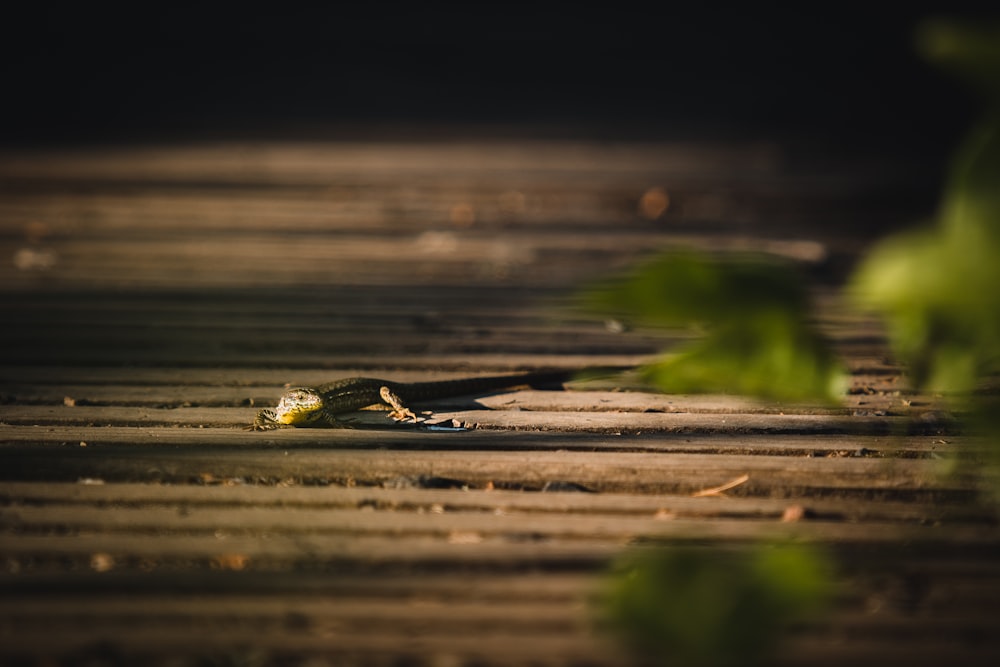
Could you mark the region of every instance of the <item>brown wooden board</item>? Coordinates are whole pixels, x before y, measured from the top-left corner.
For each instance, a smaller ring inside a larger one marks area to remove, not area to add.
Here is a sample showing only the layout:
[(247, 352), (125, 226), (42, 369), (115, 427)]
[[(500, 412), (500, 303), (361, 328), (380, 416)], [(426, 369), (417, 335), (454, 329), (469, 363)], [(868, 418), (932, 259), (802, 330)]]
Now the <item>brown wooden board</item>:
[[(907, 165), (830, 159), (788, 166), (778, 148), (757, 144), (526, 142), (521, 141), (207, 145), (40, 152), (0, 155), (0, 442), (0, 663), (35, 665), (117, 664), (180, 665), (629, 665), (621, 645), (605, 631), (600, 609), (611, 566), (626, 553), (654, 548), (727, 552), (768, 540), (789, 540), (822, 548), (837, 565), (830, 615), (797, 628), (772, 661), (780, 665), (996, 663), (1000, 655), (1000, 544), (995, 505), (983, 499), (980, 445), (945, 398), (913, 393), (876, 320), (847, 306), (836, 284), (866, 241), (867, 227), (906, 224)], [(781, 403), (726, 395), (658, 395), (622, 378), (571, 382), (561, 391), (518, 390), (423, 404), (432, 428), (393, 424), (379, 411), (357, 412), (354, 428), (247, 432), (244, 427), (288, 387), (369, 375), (407, 382), (545, 369), (634, 366), (690, 340), (695, 332), (646, 329), (581, 311), (576, 290), (665, 248), (769, 252), (799, 262), (814, 287), (816, 325), (830, 338), (851, 374), (849, 391), (837, 405)]]

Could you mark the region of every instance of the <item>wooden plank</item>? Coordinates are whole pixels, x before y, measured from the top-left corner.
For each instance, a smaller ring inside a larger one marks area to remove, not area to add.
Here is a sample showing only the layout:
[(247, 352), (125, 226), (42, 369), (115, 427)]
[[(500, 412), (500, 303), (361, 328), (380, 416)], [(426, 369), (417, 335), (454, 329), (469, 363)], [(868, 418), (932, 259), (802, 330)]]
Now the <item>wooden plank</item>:
[[(601, 452), (642, 452), (824, 457), (953, 459), (976, 452), (978, 442), (959, 436), (922, 435), (898, 436), (808, 434), (802, 435), (764, 433), (747, 432), (746, 428), (714, 429), (709, 432), (657, 432), (656, 428), (633, 434), (634, 423), (611, 422), (606, 432), (566, 429), (556, 432), (545, 429), (545, 421), (505, 434), (492, 429), (488, 421), (478, 429), (447, 434), (405, 425), (392, 426), (378, 412), (364, 418), (378, 428), (286, 430), (254, 434), (243, 430), (250, 418), (225, 428), (204, 427), (218, 411), (199, 409), (153, 411), (139, 408), (116, 420), (102, 410), (100, 418), (77, 420), (87, 426), (68, 426), (66, 419), (31, 418), (24, 421), (40, 426), (0, 426), (0, 444), (77, 445), (126, 445), (235, 447), (241, 450), (251, 445), (350, 449), (392, 446), (399, 449), (469, 450), (476, 447), (513, 451), (571, 450)], [(171, 412), (192, 412), (203, 419), (195, 421), (185, 416), (171, 417)], [(175, 428), (183, 424), (196, 428), (196, 432)], [(435, 420), (449, 419), (439, 413)], [(165, 422), (173, 427), (156, 426)]]
[(381, 632), (363, 633), (352, 629), (342, 630), (335, 626), (321, 629), (316, 634), (299, 631), (269, 633), (253, 627), (237, 629), (213, 628), (214, 632), (197, 635), (197, 643), (190, 643), (190, 632), (168, 633), (163, 628), (133, 629), (128, 632), (96, 636), (87, 630), (69, 629), (53, 640), (47, 633), (21, 634), (7, 650), (8, 654), (25, 651), (32, 655), (69, 655), (73, 661), (96, 654), (103, 657), (109, 652), (102, 647), (112, 644), (114, 657), (128, 664), (147, 664), (164, 656), (171, 656), (197, 664), (207, 659), (242, 660), (256, 659), (281, 664), (311, 656), (339, 664), (358, 663), (380, 665), (399, 664), (401, 655), (418, 661), (428, 657), (498, 665), (530, 662), (542, 665), (574, 664), (584, 661), (608, 665), (617, 663), (616, 652), (598, 642), (582, 641), (579, 635), (562, 636), (549, 633), (525, 634), (519, 631), (499, 631), (462, 634), (458, 632), (424, 632), (384, 636)]
[[(662, 521), (677, 518), (714, 518), (781, 519), (793, 500), (756, 497), (731, 497), (724, 494), (700, 497), (655, 494), (615, 493), (589, 493), (550, 491), (543, 494), (518, 491), (420, 488), (264, 486), (228, 484), (223, 480), (205, 480), (204, 484), (174, 486), (125, 483), (92, 484), (39, 482), (0, 482), (0, 502), (14, 507), (25, 505), (57, 508), (62, 506), (207, 508), (224, 507), (289, 507), (322, 510), (337, 508), (362, 510), (371, 509), (440, 513), (454, 511), (502, 513), (563, 514), (572, 512), (587, 516), (597, 513), (619, 516), (659, 517)], [(895, 521), (924, 524), (964, 522), (991, 523), (995, 515), (991, 508), (943, 501), (929, 503), (812, 498), (804, 507), (804, 520), (817, 519), (837, 521)]]
[[(508, 543), (529, 542), (538, 547), (592, 544), (595, 561), (614, 547), (642, 540), (688, 540), (725, 539), (738, 542), (760, 539), (792, 538), (830, 543), (879, 543), (904, 541), (911, 544), (943, 542), (955, 546), (999, 546), (1000, 538), (989, 526), (940, 524), (928, 526), (869, 520), (864, 524), (817, 520), (794, 523), (748, 519), (691, 519), (588, 514), (549, 515), (452, 511), (424, 513), (349, 509), (249, 508), (149, 508), (135, 509), (119, 506), (112, 512), (90, 507), (39, 508), (23, 507), (0, 511), (0, 528), (23, 535), (16, 544), (0, 547), (6, 556), (53, 553), (64, 555), (103, 553), (146, 556), (156, 553), (177, 558), (233, 553), (252, 558), (298, 558), (324, 553), (332, 557), (344, 554), (344, 538), (354, 536), (359, 542), (347, 551), (353, 558), (384, 560), (401, 538), (409, 543), (434, 544), (453, 551), (449, 557), (460, 560), (466, 551), (454, 551), (471, 543), (506, 549)], [(154, 553), (159, 541), (143, 544), (158, 532), (166, 532), (179, 546)], [(397, 543), (392, 547), (382, 536), (391, 536)], [(59, 538), (41, 537), (50, 534), (66, 534)], [(361, 551), (368, 542), (371, 554)], [(86, 541), (98, 534), (102, 540)]]
[[(401, 655), (416, 660), (456, 660), (483, 665), (536, 664), (544, 666), (578, 664), (621, 665), (623, 656), (604, 641), (587, 641), (577, 637), (528, 636), (523, 638), (516, 632), (478, 633), (474, 635), (414, 635), (385, 637), (339, 631), (334, 628), (325, 630), (320, 638), (297, 632), (274, 634), (252, 631), (218, 631), (192, 646), (182, 634), (165, 636), (155, 631), (133, 631), (120, 640), (116, 635), (114, 658), (129, 664), (147, 664), (163, 655), (171, 655), (194, 664), (207, 659), (226, 660), (266, 660), (271, 663), (281, 664), (311, 656), (341, 664), (398, 665)], [(776, 665), (816, 665), (873, 664), (899, 659), (918, 667), (944, 664), (959, 651), (965, 665), (996, 665), (997, 652), (979, 644), (967, 646), (950, 639), (939, 640), (927, 639), (916, 645), (866, 641), (849, 642), (839, 639), (798, 643), (795, 648), (776, 658)], [(33, 646), (32, 640), (39, 641), (46, 654), (65, 650), (77, 658), (107, 657), (109, 651), (102, 648), (109, 637), (91, 635), (85, 631), (75, 630), (62, 634), (56, 642), (47, 642), (44, 635), (22, 637), (17, 648)]]
[(132, 367), (124, 378), (120, 368), (101, 366), (0, 366), (0, 380), (9, 386), (28, 384), (38, 390), (54, 385), (101, 386), (107, 385), (140, 386), (150, 389), (160, 386), (269, 387), (274, 390), (289, 385), (315, 386), (341, 377), (370, 376), (380, 368), (379, 377), (391, 371), (391, 378), (407, 382), (426, 380), (452, 379), (480, 375), (515, 373), (532, 370), (553, 369), (576, 370), (590, 364), (597, 367), (626, 368), (638, 365), (642, 358), (632, 355), (553, 355), (536, 363), (537, 355), (516, 356), (491, 354), (487, 355), (470, 355), (464, 363), (453, 356), (406, 357), (390, 356), (375, 364), (370, 357), (364, 356), (354, 364), (332, 370), (328, 368), (263, 368), (259, 367), (207, 368)]
[(102, 445), (9, 445), (0, 449), (0, 474), (4, 479), (68, 481), (91, 478), (107, 481), (149, 481), (189, 483), (206, 477), (268, 483), (385, 485), (426, 476), (457, 480), (456, 484), (482, 488), (489, 486), (536, 489), (552, 483), (572, 483), (600, 492), (687, 493), (713, 487), (746, 474), (750, 480), (733, 492), (752, 495), (835, 495), (889, 498), (950, 496), (971, 497), (976, 487), (973, 473), (941, 476), (949, 468), (936, 461), (904, 459), (822, 458), (755, 455), (670, 454), (617, 451), (602, 453), (561, 450), (516, 451), (478, 450), (429, 435), (423, 442), (452, 443), (454, 451), (438, 446), (430, 450), (338, 449), (331, 438), (321, 448), (281, 446), (280, 437), (270, 438), (259, 447), (238, 449), (194, 446), (141, 447)]
[[(525, 538), (513, 540), (502, 536), (471, 533), (411, 536), (401, 551), (400, 537), (352, 534), (330, 535), (298, 533), (289, 535), (274, 534), (263, 539), (256, 535), (228, 534), (223, 530), (220, 537), (158, 534), (126, 535), (105, 533), (64, 536), (23, 535), (3, 547), (3, 554), (24, 571), (49, 562), (57, 566), (70, 562), (76, 567), (91, 563), (94, 554), (105, 554), (129, 567), (164, 568), (248, 567), (259, 564), (263, 571), (293, 567), (328, 569), (349, 565), (394, 566), (414, 567), (450, 563), (455, 567), (465, 566), (510, 568), (547, 567), (593, 568), (605, 564), (627, 544), (627, 540), (577, 539), (535, 541)], [(765, 531), (743, 527), (733, 539), (749, 540), (764, 535)], [(970, 533), (965, 543), (970, 547), (983, 542)], [(702, 529), (703, 536), (719, 533)], [(780, 526), (770, 533), (780, 534)]]
[[(582, 390), (533, 390), (501, 391), (491, 394), (443, 399), (426, 402), (438, 412), (443, 408), (488, 408), (498, 411), (522, 410), (535, 412), (642, 413), (690, 413), (723, 415), (770, 414), (781, 416), (791, 412), (832, 415), (850, 415), (861, 410), (872, 412), (879, 411), (905, 415), (916, 404), (922, 412), (929, 412), (939, 404), (931, 399), (885, 395), (856, 395), (846, 397), (840, 406), (816, 404), (780, 404), (726, 395), (668, 395), (631, 391), (607, 391), (587, 390), (585, 383)], [(74, 407), (82, 408), (80, 419), (120, 421), (124, 415), (107, 410), (96, 410), (91, 406), (233, 406), (274, 404), (288, 386), (317, 386), (333, 374), (313, 372), (288, 372), (289, 381), (280, 385), (240, 385), (232, 386), (104, 384), (6, 385), (5, 392), (17, 399), (18, 405), (6, 407), (2, 416), (7, 423), (27, 423), (32, 419), (53, 419), (53, 411), (32, 410), (28, 405), (63, 405), (70, 396)], [(425, 374), (403, 374), (395, 372), (385, 379), (400, 382), (432, 380)], [(72, 420), (72, 412), (64, 411), (65, 419)], [(340, 377), (352, 377), (347, 373), (336, 373)], [(365, 370), (357, 370), (358, 375), (365, 376)]]
[[(40, 391), (50, 385), (91, 386), (99, 387), (105, 385), (154, 387), (163, 385), (232, 387), (237, 386), (257, 386), (282, 387), (290, 384), (312, 386), (343, 377), (371, 375), (374, 369), (382, 369), (381, 377), (391, 370), (391, 378), (406, 382), (457, 378), (488, 374), (513, 373), (536, 369), (563, 369), (572, 371), (589, 368), (623, 369), (637, 367), (651, 358), (638, 355), (582, 355), (554, 354), (547, 358), (532, 354), (515, 356), (483, 355), (471, 355), (472, 362), (459, 371), (454, 357), (431, 356), (415, 358), (389, 355), (379, 363), (357, 363), (369, 359), (365, 354), (353, 364), (332, 370), (324, 367), (302, 368), (265, 368), (248, 366), (228, 368), (198, 368), (131, 367), (127, 377), (122, 377), (121, 368), (79, 365), (60, 367), (44, 365), (20, 366), (0, 366), (0, 381), (9, 386), (28, 385)], [(907, 391), (906, 382), (899, 367), (884, 365), (880, 367), (864, 360), (851, 360), (854, 365), (865, 364), (849, 376), (855, 383), (868, 385), (874, 391), (866, 396), (873, 399), (894, 394), (901, 398)], [(572, 381), (567, 387), (575, 391), (615, 391), (625, 388), (623, 401), (639, 389), (625, 385), (623, 378), (610, 378), (606, 380)], [(672, 395), (672, 401), (715, 400), (767, 408), (770, 403), (732, 395)], [(917, 397), (927, 401), (931, 397)]]
[[(46, 620), (55, 627), (71, 627), (86, 620), (93, 631), (111, 631), (128, 617), (134, 625), (157, 625), (176, 632), (197, 632), (197, 619), (190, 614), (192, 601), (199, 605), (203, 622), (209, 625), (226, 622), (280, 631), (290, 615), (302, 619), (302, 624), (315, 627), (332, 623), (367, 634), (409, 634), (418, 629), (433, 633), (435, 625), (457, 632), (483, 632), (488, 625), (495, 630), (523, 632), (527, 634), (586, 635), (596, 609), (586, 607), (588, 590), (598, 590), (602, 581), (595, 577), (564, 598), (512, 600), (499, 596), (483, 600), (480, 589), (466, 581), (466, 595), (456, 599), (439, 600), (432, 597), (409, 598), (402, 601), (380, 597), (305, 594), (293, 601), (250, 593), (229, 598), (215, 598), (206, 596), (148, 595), (148, 601), (116, 595), (88, 599), (63, 595), (46, 601), (21, 597), (0, 601), (0, 616), (11, 629)], [(832, 632), (884, 640), (888, 635), (920, 642), (929, 631), (940, 639), (961, 640), (970, 629), (976, 633), (996, 630), (997, 620), (980, 616), (935, 614), (913, 620), (897, 609), (868, 615), (860, 609), (843, 609), (831, 615)]]
[[(58, 563), (73, 563), (75, 567), (93, 566), (95, 556), (107, 561), (107, 567), (145, 568), (208, 567), (259, 568), (263, 571), (293, 567), (329, 569), (347, 564), (417, 568), (450, 563), (454, 567), (528, 568), (535, 567), (601, 568), (606, 566), (627, 547), (640, 539), (649, 544), (699, 543), (709, 541), (730, 544), (758, 543), (762, 540), (802, 540), (834, 545), (890, 545), (904, 540), (914, 549), (971, 549), (995, 558), (1000, 549), (996, 532), (980, 526), (922, 527), (887, 524), (805, 523), (793, 525), (778, 522), (681, 520), (657, 522), (650, 532), (615, 531), (585, 537), (567, 530), (561, 534), (524, 532), (514, 522), (506, 533), (490, 526), (465, 530), (455, 527), (463, 522), (440, 519), (432, 530), (408, 530), (402, 533), (300, 530), (285, 532), (269, 529), (259, 533), (236, 526), (217, 525), (210, 533), (183, 532), (175, 535), (139, 529), (133, 533), (100, 530), (88, 525), (67, 535), (21, 534), (18, 539), (2, 545), (2, 555), (19, 570)], [(428, 521), (429, 514), (419, 518), (420, 522)]]
[(245, 599), (271, 599), (277, 604), (323, 598), (381, 601), (391, 604), (401, 601), (423, 600), (445, 604), (453, 600), (477, 600), (483, 604), (538, 601), (544, 603), (577, 601), (592, 594), (603, 572), (587, 568), (522, 569), (501, 567), (493, 569), (427, 568), (414, 577), (414, 570), (371, 567), (346, 567), (330, 570), (306, 568), (272, 570), (264, 577), (256, 568), (162, 569), (130, 569), (125, 562), (109, 569), (84, 568), (45, 573), (37, 572), (29, 579), (10, 572), (0, 573), (0, 589), (4, 600), (28, 599), (43, 595), (48, 598), (107, 600), (129, 599), (137, 591), (158, 599), (209, 599), (223, 601), (227, 595)]
[[(234, 599), (198, 599), (203, 624), (209, 627), (226, 624), (275, 633), (286, 631), (290, 616), (299, 620), (298, 632), (319, 634), (332, 625), (345, 632), (355, 631), (371, 640), (416, 634), (432, 635), (447, 627), (449, 633), (464, 634), (521, 633), (527, 641), (548, 635), (574, 637), (586, 642), (597, 610), (586, 608), (582, 588), (575, 599), (553, 601), (449, 600), (445, 604), (431, 599), (397, 601), (313, 596), (292, 602), (244, 595)], [(126, 621), (133, 626), (155, 626), (171, 633), (206, 633), (190, 613), (191, 600), (176, 597), (150, 596), (148, 606), (136, 599), (106, 598), (92, 601), (61, 597), (55, 605), (23, 598), (0, 605), (0, 616), (10, 628), (23, 628), (44, 619), (60, 631), (85, 623), (95, 634), (112, 633)], [(912, 620), (893, 612), (876, 615), (840, 612), (831, 622), (833, 633), (886, 642), (888, 636), (924, 643), (929, 633), (936, 641), (962, 641), (970, 632), (989, 633), (996, 629), (996, 620), (987, 618), (937, 616)]]
[(190, 614), (191, 600), (151, 595), (146, 606), (138, 600), (107, 599), (95, 601), (88, 613), (86, 600), (62, 599), (57, 607), (46, 601), (19, 600), (20, 605), (0, 604), (0, 616), (12, 629), (35, 623), (46, 617), (53, 626), (71, 626), (84, 621), (95, 632), (111, 632), (127, 618), (133, 623), (167, 628), (176, 632), (195, 631), (198, 623), (212, 624), (235, 623), (272, 631), (281, 631), (289, 616), (295, 616), (311, 626), (335, 625), (346, 632), (356, 631), (386, 637), (395, 634), (434, 633), (435, 628), (448, 628), (456, 634), (479, 633), (490, 630), (523, 633), (525, 637), (543, 635), (585, 635), (586, 616), (582, 591), (579, 599), (551, 601), (492, 600), (488, 603), (463, 600), (450, 600), (445, 604), (425, 599), (401, 602), (396, 601), (342, 598), (310, 599), (293, 602), (243, 596), (238, 599), (198, 599), (200, 621)]
[[(802, 171), (792, 173), (781, 170), (772, 148), (755, 144), (664, 142), (595, 142), (534, 140), (507, 142), (405, 142), (267, 143), (122, 147), (97, 151), (69, 151), (5, 152), (0, 161), (0, 173), (9, 179), (31, 179), (63, 186), (67, 181), (121, 183), (238, 184), (259, 188), (264, 185), (315, 185), (325, 189), (340, 182), (369, 184), (374, 177), (398, 187), (400, 182), (415, 186), (429, 182), (434, 186), (468, 183), (471, 175), (477, 182), (496, 183), (511, 179), (538, 184), (540, 173), (582, 184), (582, 189), (593, 184), (579, 177), (589, 174), (604, 186), (618, 177), (630, 182), (651, 172), (678, 178), (757, 182), (763, 169), (768, 181), (781, 175), (783, 194), (796, 184), (815, 189), (821, 184)], [(835, 183), (856, 184), (863, 176), (846, 168), (840, 174), (841, 182), (824, 169), (823, 190)], [(899, 174), (871, 170), (862, 175), (875, 181), (894, 180)]]
[[(142, 361), (159, 358), (148, 351), (132, 351), (128, 357), (114, 355), (114, 350), (97, 350), (98, 358), (85, 360), (67, 353), (66, 382), (73, 382), (78, 373), (88, 374), (98, 363), (103, 370), (95, 371), (95, 384), (105, 373), (117, 374), (116, 382), (122, 383), (121, 368), (125, 365), (139, 377), (146, 372), (162, 379), (190, 372), (191, 384), (199, 384), (200, 373), (214, 375), (218, 384), (237, 383), (261, 384), (274, 382), (277, 387), (304, 373), (315, 373), (325, 382), (333, 375), (371, 375), (375, 370), (405, 373), (416, 370), (428, 374), (441, 373), (464, 374), (512, 373), (540, 369), (576, 369), (590, 366), (605, 367), (630, 367), (648, 359), (647, 355), (607, 354), (581, 355), (538, 352), (513, 355), (490, 352), (467, 352), (459, 356), (430, 351), (419, 355), (397, 352), (360, 352), (356, 353), (329, 351), (308, 358), (300, 357), (289, 363), (280, 363), (283, 352), (268, 352), (266, 358), (251, 357), (218, 351), (212, 364), (207, 362), (208, 356), (198, 350), (188, 350), (182, 368)], [(52, 358), (36, 366), (28, 359), (6, 359), (3, 368), (8, 370), (11, 384), (31, 377), (34, 367), (51, 368)], [(57, 383), (56, 376), (42, 370), (39, 383), (50, 384)], [(23, 361), (25, 366), (11, 365), (17, 361)], [(182, 378), (178, 378), (177, 384), (186, 384)], [(60, 357), (57, 351), (51, 355), (56, 359)]]
[[(74, 287), (63, 290), (2, 291), (7, 306), (19, 315), (18, 323), (57, 326), (68, 321), (80, 323), (143, 326), (156, 325), (233, 328), (251, 325), (262, 331), (280, 330), (305, 331), (338, 327), (348, 334), (353, 327), (403, 326), (418, 334), (424, 325), (446, 330), (452, 327), (490, 327), (501, 332), (519, 327), (540, 326), (567, 326), (578, 332), (603, 323), (566, 301), (570, 295), (563, 289), (539, 284), (528, 289), (505, 284), (491, 286), (447, 285), (435, 286), (433, 305), (426, 303), (426, 292), (399, 286), (325, 284), (308, 291), (277, 289), (214, 290), (208, 287), (189, 290), (125, 290), (111, 294)], [(884, 343), (884, 332), (875, 320), (855, 312), (840, 313), (833, 304), (816, 309), (815, 321), (835, 339), (867, 339)], [(818, 288), (811, 293), (818, 303), (832, 299), (829, 288)], [(663, 331), (640, 327), (627, 331), (631, 335)], [(869, 362), (884, 366), (885, 360), (875, 355)]]
[[(447, 410), (434, 412), (430, 419), (441, 427), (416, 427), (411, 424), (394, 424), (380, 411), (351, 413), (355, 429), (285, 429), (259, 433), (245, 431), (256, 413), (254, 409), (204, 408), (37, 408), (11, 410), (0, 426), (0, 443), (77, 444), (185, 444), (233, 446), (260, 445), (364, 446), (379, 442), (408, 447), (431, 446), (463, 449), (500, 431), (523, 431), (521, 439), (496, 440), (496, 446), (514, 449), (584, 449), (752, 453), (827, 456), (887, 457), (910, 456), (945, 458), (968, 451), (975, 443), (952, 434), (948, 422), (915, 422), (905, 418), (871, 417), (846, 417), (835, 421), (828, 415), (811, 416), (663, 414), (616, 413), (568, 413)], [(725, 435), (740, 439), (710, 441), (703, 438)], [(459, 426), (469, 430), (447, 433), (439, 431)], [(821, 438), (807, 443), (802, 437), (817, 436)], [(776, 441), (763, 438), (767, 436), (784, 436)], [(641, 438), (625, 442), (624, 436)]]

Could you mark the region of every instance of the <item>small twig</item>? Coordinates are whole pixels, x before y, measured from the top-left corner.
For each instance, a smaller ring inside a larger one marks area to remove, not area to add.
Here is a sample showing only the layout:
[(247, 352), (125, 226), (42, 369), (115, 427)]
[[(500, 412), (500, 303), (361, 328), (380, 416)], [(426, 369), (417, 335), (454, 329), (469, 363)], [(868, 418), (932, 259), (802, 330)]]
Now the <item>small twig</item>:
[(692, 494), (692, 497), (718, 496), (723, 495), (723, 492), (745, 483), (749, 480), (749, 474), (744, 474), (725, 483), (719, 486), (701, 490)]

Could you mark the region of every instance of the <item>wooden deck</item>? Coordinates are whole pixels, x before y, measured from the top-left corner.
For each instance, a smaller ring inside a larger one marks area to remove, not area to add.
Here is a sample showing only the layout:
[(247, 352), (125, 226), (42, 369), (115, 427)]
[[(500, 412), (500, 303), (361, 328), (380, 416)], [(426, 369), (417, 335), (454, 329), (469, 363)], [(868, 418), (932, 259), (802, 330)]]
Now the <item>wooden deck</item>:
[[(836, 606), (827, 621), (800, 629), (781, 650), (780, 665), (996, 663), (1000, 658), (1000, 544), (994, 509), (976, 501), (976, 473), (952, 463), (967, 441), (938, 400), (909, 393), (876, 324), (847, 311), (836, 297), (832, 280), (861, 248), (869, 225), (906, 223), (907, 171), (869, 163), (791, 163), (767, 146), (448, 142), (423, 144), (229, 145), (5, 155), (0, 160), (0, 288), (5, 323), (0, 332), (0, 662), (11, 664), (284, 665), (627, 665), (620, 647), (600, 630), (594, 605), (612, 559), (636, 545), (674, 543), (713, 549), (783, 535), (827, 546), (838, 562)], [(241, 428), (286, 388), (358, 374), (408, 381), (536, 369), (634, 365), (672, 344), (671, 333), (615, 328), (574, 308), (574, 290), (656, 250), (677, 245), (769, 251), (814, 265), (819, 322), (853, 371), (851, 392), (839, 407), (775, 404), (736, 397), (656, 395), (577, 383), (565, 391), (519, 391), (435, 402), (435, 422), (465, 429), (430, 431), (386, 424), (379, 412), (359, 415), (366, 428), (252, 433)], [(736, 481), (725, 493), (698, 493)]]

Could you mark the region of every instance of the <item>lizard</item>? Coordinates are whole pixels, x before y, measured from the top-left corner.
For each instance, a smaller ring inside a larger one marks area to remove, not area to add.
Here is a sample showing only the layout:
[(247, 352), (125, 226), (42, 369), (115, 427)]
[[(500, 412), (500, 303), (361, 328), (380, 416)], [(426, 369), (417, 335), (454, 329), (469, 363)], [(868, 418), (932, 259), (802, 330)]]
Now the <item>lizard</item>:
[(570, 371), (554, 371), (501, 376), (490, 376), (440, 381), (405, 383), (373, 378), (357, 377), (343, 379), (313, 387), (291, 388), (282, 395), (275, 409), (263, 408), (246, 430), (263, 431), (289, 426), (298, 427), (344, 427), (350, 424), (337, 416), (375, 405), (385, 405), (391, 408), (388, 416), (397, 421), (412, 419), (414, 424), (423, 421), (407, 406), (412, 403), (466, 395), (478, 394), (523, 386), (549, 386), (569, 381), (577, 373)]

